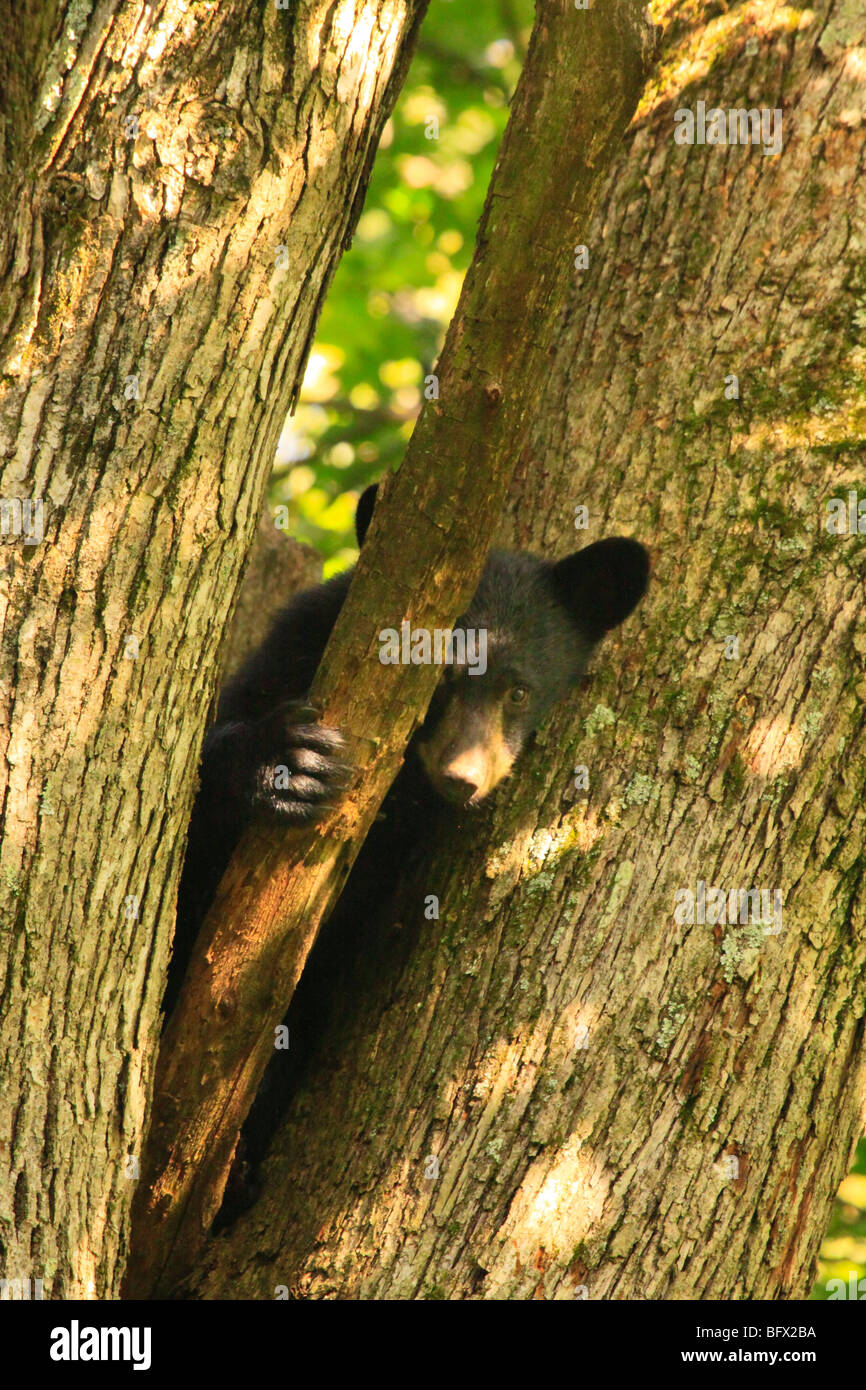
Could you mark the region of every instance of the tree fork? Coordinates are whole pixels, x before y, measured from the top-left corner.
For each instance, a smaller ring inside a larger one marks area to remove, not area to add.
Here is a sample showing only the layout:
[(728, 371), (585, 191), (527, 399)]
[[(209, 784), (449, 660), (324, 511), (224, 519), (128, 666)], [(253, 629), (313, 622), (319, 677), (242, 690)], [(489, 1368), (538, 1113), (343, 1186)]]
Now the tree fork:
[[(814, 1257), (854, 1144), (865, 1128), (866, 658), (862, 545), (849, 511), (850, 491), (864, 496), (863, 330), (857, 331), (866, 213), (866, 127), (858, 119), (866, 12), (824, 0), (808, 11), (735, 9), (709, 17), (689, 0), (663, 0), (664, 51), (583, 240), (592, 248), (591, 274), (578, 280), (495, 544), (553, 554), (574, 544), (571, 500), (587, 504), (590, 539), (623, 530), (653, 544), (654, 582), (638, 617), (600, 652), (590, 687), (556, 712), (521, 769), (471, 827), (432, 836), (416, 874), (404, 874), (365, 923), (362, 948), (346, 943), (345, 993), (311, 1041), (302, 1079), (271, 1145), (257, 1205), (210, 1245), (186, 1291), (196, 1298), (273, 1298), (277, 1286), (305, 1299), (798, 1299), (809, 1294)], [(673, 138), (678, 108), (758, 103), (784, 92), (786, 147), (778, 160), (752, 148), (681, 147)], [(784, 926), (676, 921), (677, 891), (711, 885), (782, 889)], [(435, 926), (422, 916), (428, 893), (440, 902)], [(833, 535), (826, 524), (841, 507), (848, 532)], [(724, 397), (727, 374), (739, 376), (740, 399)], [(576, 791), (574, 771), (588, 769), (589, 794)], [(442, 1171), (434, 1182), (424, 1170), (432, 1153)], [(739, 659), (727, 651), (728, 634), (739, 634)]]
[[(400, 470), (385, 489), (348, 597), (311, 693), (326, 723), (342, 728), (359, 771), (342, 804), (318, 830), (287, 834), (274, 828), (248, 830), (236, 850), (201, 933), (175, 1013), (169, 1023), (159, 1055), (151, 1132), (133, 1211), (133, 1250), (125, 1289), (128, 1296), (167, 1296), (193, 1266), (216, 1213), (237, 1139), (272, 1050), (273, 1029), (283, 1016), (321, 922), (338, 892), (398, 768), (409, 737), (434, 691), (436, 668), (381, 666), (376, 659), (378, 631), (408, 618), (416, 628), (443, 626), (458, 612), (477, 582), (485, 556), (478, 537), (490, 538), (543, 384), (549, 347), (573, 274), (573, 245), (586, 227), (603, 179), (640, 96), (656, 37), (639, 4), (618, 0), (580, 13), (562, 0), (539, 0), (532, 39), (481, 220), (476, 251), (441, 357), (439, 400), (425, 407)], [(400, 523), (401, 563), (394, 565), (388, 524)], [(558, 144), (549, 132), (569, 129), (573, 137)], [(449, 531), (431, 521), (447, 516)]]

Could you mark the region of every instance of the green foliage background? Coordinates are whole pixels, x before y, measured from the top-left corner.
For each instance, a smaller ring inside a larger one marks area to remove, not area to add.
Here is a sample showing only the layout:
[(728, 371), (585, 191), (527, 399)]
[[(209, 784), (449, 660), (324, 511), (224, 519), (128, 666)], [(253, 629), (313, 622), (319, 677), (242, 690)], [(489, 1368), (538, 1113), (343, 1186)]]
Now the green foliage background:
[[(272, 507), (288, 506), (289, 532), (322, 553), (327, 577), (355, 561), (353, 525), (355, 501), (362, 488), (400, 461), (420, 406), (425, 375), (432, 372), (472, 254), (477, 226), (533, 20), (533, 0), (432, 0), (416, 57), (380, 145), (372, 181), (351, 249), (344, 255), (324, 307), (298, 410), (286, 424), (279, 444), (269, 497)], [(812, 1298), (825, 1300), (833, 1291), (831, 1279), (866, 1278), (866, 1139), (859, 1146), (855, 1167), (839, 1191)]]
[(323, 310), (298, 409), (280, 439), (270, 495), (271, 506), (288, 505), (289, 533), (322, 552), (327, 576), (355, 561), (353, 520), (356, 495), (370, 481), (399, 464), (421, 403), (424, 377), (432, 371), (472, 256), (477, 225), (533, 20), (533, 0), (432, 0), (409, 76), (383, 134), (370, 187), (352, 246), (342, 259)]
[[(844, 1281), (846, 1298), (849, 1288), (849, 1275), (854, 1274), (858, 1281), (866, 1278), (866, 1138), (858, 1146), (854, 1167), (842, 1184), (835, 1203), (833, 1217), (822, 1247), (818, 1279), (810, 1297), (820, 1300), (841, 1296), (838, 1285), (828, 1287), (828, 1281), (835, 1279)], [(866, 1301), (866, 1284), (857, 1297)]]

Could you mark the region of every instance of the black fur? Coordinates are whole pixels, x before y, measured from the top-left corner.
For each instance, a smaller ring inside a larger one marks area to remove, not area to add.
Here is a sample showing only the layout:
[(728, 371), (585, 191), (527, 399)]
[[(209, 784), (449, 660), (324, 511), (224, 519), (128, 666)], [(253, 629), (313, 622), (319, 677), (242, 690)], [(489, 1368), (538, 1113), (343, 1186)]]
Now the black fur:
[[(497, 766), (510, 766), (537, 725), (583, 674), (593, 649), (604, 633), (625, 619), (645, 592), (649, 570), (646, 550), (632, 539), (614, 538), (598, 542), (554, 564), (524, 553), (491, 552), (474, 598), (454, 628), (486, 630), (487, 671), (473, 676), (463, 667), (445, 667), (425, 722), (411, 743), (403, 769), (383, 805), (383, 816), (365, 845), (343, 894), (363, 921), (365, 894), (376, 894), (382, 874), (407, 865), (424, 844), (435, 818), (459, 814), (441, 798), (473, 806), (485, 795), (482, 773), (453, 773), (465, 744), (485, 759), (484, 739), (495, 729)], [(180, 890), (175, 946), (164, 1003), (167, 1015), (174, 1006), (196, 934), (244, 826), (254, 817), (273, 817), (288, 827), (314, 824), (338, 798), (347, 778), (344, 741), (339, 731), (324, 727), (306, 701), (315, 673), (351, 582), (351, 571), (294, 597), (276, 619), (267, 638), (222, 692), (215, 722), (205, 741)], [(359, 543), (363, 543), (375, 503), (375, 486), (362, 494), (355, 517)]]

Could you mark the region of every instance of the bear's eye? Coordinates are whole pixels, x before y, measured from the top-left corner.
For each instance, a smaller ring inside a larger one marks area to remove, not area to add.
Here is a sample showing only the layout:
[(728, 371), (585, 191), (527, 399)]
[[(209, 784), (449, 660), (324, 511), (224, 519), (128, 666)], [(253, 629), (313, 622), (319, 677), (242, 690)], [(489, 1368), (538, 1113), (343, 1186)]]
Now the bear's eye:
[(525, 705), (529, 698), (530, 691), (527, 687), (518, 685), (514, 687), (509, 691), (508, 696), (509, 703), (515, 706), (520, 706)]

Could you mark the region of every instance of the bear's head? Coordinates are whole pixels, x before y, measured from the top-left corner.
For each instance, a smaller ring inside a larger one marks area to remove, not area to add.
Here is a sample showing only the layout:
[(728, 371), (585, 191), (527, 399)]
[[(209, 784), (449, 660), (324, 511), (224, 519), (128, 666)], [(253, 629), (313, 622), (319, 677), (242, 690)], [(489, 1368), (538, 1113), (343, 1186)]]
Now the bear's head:
[[(630, 538), (614, 537), (593, 543), (553, 564), (523, 552), (492, 551), (473, 599), (455, 625), (441, 676), (427, 715), (412, 744), (435, 790), (448, 800), (463, 806), (476, 807), (509, 773), (531, 733), (583, 674), (597, 642), (631, 613), (647, 589), (650, 562), (645, 547)], [(375, 484), (361, 495), (356, 515), (357, 540), (362, 544), (372, 515), (376, 492)]]

